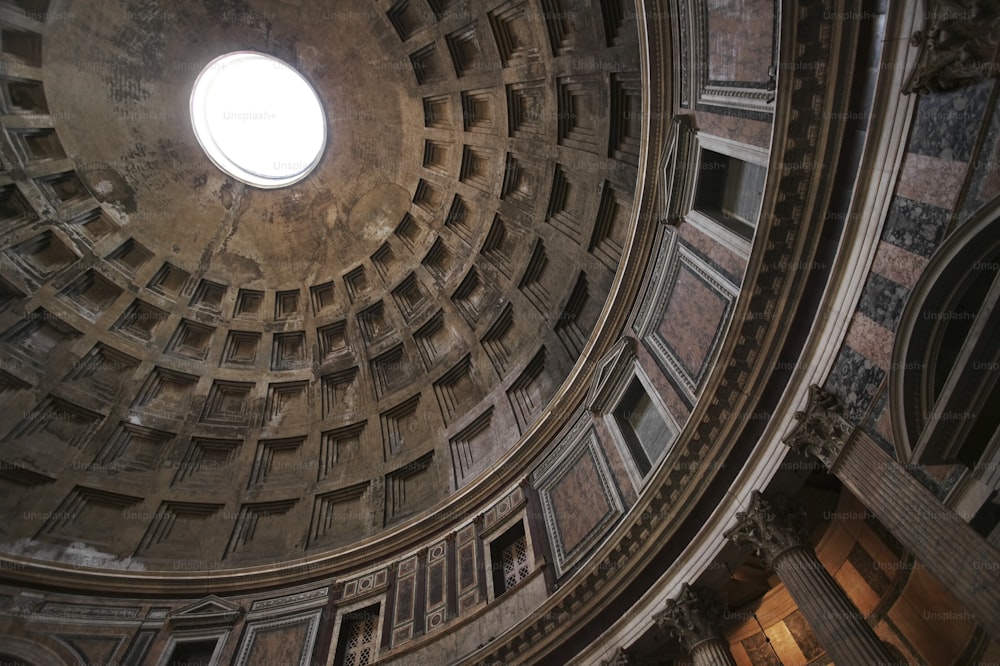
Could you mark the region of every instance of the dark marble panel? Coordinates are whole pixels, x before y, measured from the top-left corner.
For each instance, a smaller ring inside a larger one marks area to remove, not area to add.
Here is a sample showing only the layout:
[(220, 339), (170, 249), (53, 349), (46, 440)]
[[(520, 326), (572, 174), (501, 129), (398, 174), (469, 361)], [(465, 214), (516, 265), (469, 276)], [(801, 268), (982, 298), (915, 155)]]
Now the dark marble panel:
[(445, 583), (444, 578), (444, 562), (439, 562), (429, 566), (429, 579), (427, 593), (427, 606), (432, 607), (444, 602), (444, 587)]
[(881, 449), (882, 449), (893, 459), (897, 459), (897, 453), (894, 445), (884, 438), (877, 425), (878, 422), (888, 408), (888, 391), (884, 390), (880, 392), (875, 401), (875, 406), (867, 422), (862, 426), (865, 433), (869, 435)]
[(909, 292), (908, 288), (892, 281), (876, 273), (871, 273), (861, 295), (859, 310), (868, 317), (888, 330), (895, 331)]
[(951, 212), (938, 207), (897, 196), (891, 202), (883, 232), (882, 240), (920, 256), (931, 257), (944, 235)]
[(766, 83), (769, 79), (768, 72), (773, 63), (774, 51), (774, 36), (775, 4), (773, 0), (708, 0), (706, 9), (707, 19), (709, 80), (716, 81), (751, 83)]
[(802, 615), (800, 611), (795, 611), (784, 618), (783, 622), (791, 634), (799, 648), (807, 660), (811, 660), (825, 653), (825, 651), (813, 632), (808, 622)]
[(840, 397), (845, 406), (845, 416), (853, 423), (860, 423), (864, 413), (871, 404), (877, 390), (885, 377), (885, 371), (847, 346), (842, 349), (824, 386), (825, 389)]
[(476, 582), (475, 571), (475, 555), (474, 546), (470, 544), (461, 547), (459, 550), (459, 589), (465, 590)]
[(936, 496), (939, 500), (944, 500), (947, 495), (947, 490), (941, 480), (930, 474), (926, 468), (916, 464), (906, 464), (907, 471), (922, 485)]
[(777, 657), (774, 652), (764, 633), (758, 633), (740, 641), (743, 647), (754, 666), (781, 666), (781, 662)]
[(887, 528), (870, 512), (866, 512), (865, 523), (894, 555), (898, 559), (902, 560), (906, 550), (905, 548)]
[(1000, 105), (995, 105), (992, 109), (989, 124), (980, 154), (970, 165), (970, 177), (968, 191), (962, 203), (959, 219), (964, 222), (981, 207), (988, 203), (1000, 194)]
[(879, 568), (871, 554), (859, 543), (855, 543), (848, 556), (848, 560), (874, 592), (881, 598), (886, 594), (891, 586), (891, 582), (883, 569)]
[(942, 93), (920, 96), (913, 122), (909, 147), (910, 152), (959, 161), (969, 161), (979, 134), (993, 84), (992, 82), (984, 82), (979, 84)]
[(397, 591), (395, 621), (397, 625), (402, 623), (411, 621), (413, 617), (414, 587), (414, 576), (410, 576), (400, 579), (397, 583)]

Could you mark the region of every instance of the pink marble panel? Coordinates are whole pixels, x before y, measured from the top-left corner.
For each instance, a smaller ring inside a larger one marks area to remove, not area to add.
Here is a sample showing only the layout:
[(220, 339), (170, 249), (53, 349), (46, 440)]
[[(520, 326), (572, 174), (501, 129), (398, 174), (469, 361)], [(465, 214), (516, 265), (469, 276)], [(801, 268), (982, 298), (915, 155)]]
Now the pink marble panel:
[(773, 62), (774, 18), (774, 0), (708, 0), (706, 9), (708, 25), (708, 59), (709, 79), (717, 81), (758, 82), (768, 82), (768, 72)]
[(675, 388), (665, 376), (654, 358), (643, 345), (639, 345), (637, 352), (637, 361), (653, 384), (667, 409), (682, 428), (690, 416), (690, 410)]
[(564, 551), (568, 553), (579, 544), (607, 513), (613, 509), (602, 489), (602, 485), (593, 457), (586, 453), (551, 489), (550, 495)]
[(872, 271), (910, 289), (913, 288), (928, 263), (928, 259), (915, 254), (890, 243), (880, 242), (872, 267)]
[(769, 148), (771, 138), (772, 126), (770, 122), (757, 120), (738, 115), (727, 115), (698, 111), (695, 115), (698, 129), (708, 134), (737, 141), (762, 148)]
[(744, 274), (746, 265), (746, 259), (724, 247), (696, 227), (690, 224), (681, 224), (679, 228), (680, 236), (692, 246), (708, 257), (736, 279), (738, 284)]
[(856, 313), (850, 326), (845, 341), (851, 348), (883, 369), (889, 369), (891, 362), (891, 353), (894, 336), (892, 332), (860, 313)]
[(721, 294), (714, 290), (684, 265), (680, 269), (662, 320), (659, 326), (659, 333), (692, 375), (697, 375), (712, 350), (711, 346), (717, 329), (724, 324), (726, 302)]
[(949, 210), (953, 209), (968, 167), (967, 163), (907, 152), (902, 165), (897, 186), (897, 194), (903, 197)]
[(594, 418), (593, 423), (599, 441), (612, 474), (621, 492), (623, 499), (627, 506), (631, 506), (637, 498), (637, 494), (634, 488), (626, 470), (624, 461), (603, 418)]

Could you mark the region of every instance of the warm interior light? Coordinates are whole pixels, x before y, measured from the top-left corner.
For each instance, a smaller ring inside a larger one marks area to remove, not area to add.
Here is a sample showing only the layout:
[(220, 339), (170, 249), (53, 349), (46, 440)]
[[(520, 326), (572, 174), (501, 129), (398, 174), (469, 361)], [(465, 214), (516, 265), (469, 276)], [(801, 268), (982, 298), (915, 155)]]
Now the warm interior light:
[(290, 185), (306, 177), (318, 164), (326, 143), (326, 119), (318, 95), (302, 75), (277, 58), (256, 52), (234, 52), (216, 58), (203, 69), (194, 83), (190, 104), (192, 123), (196, 137), (210, 159), (223, 171), (237, 180), (261, 188), (275, 188)]

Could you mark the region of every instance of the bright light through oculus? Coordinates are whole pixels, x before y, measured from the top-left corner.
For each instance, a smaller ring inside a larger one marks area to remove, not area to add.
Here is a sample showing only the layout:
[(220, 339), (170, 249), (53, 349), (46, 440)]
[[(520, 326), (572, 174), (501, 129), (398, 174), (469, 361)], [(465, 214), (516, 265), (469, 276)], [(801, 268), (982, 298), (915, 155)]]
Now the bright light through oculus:
[(327, 135), (325, 115), (317, 93), (302, 75), (278, 59), (257, 52), (234, 52), (222, 56), (209, 63), (199, 75), (193, 87), (190, 105), (193, 128), (198, 141), (213, 162), (223, 171), (237, 180), (261, 188), (275, 188), (290, 185), (306, 177), (318, 164), (325, 146)]

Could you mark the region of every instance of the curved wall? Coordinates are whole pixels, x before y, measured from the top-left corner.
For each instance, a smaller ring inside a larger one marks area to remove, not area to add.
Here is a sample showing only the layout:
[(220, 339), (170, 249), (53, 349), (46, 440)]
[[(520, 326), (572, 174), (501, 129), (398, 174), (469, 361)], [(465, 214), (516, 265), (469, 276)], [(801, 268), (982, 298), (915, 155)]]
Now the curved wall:
[[(722, 636), (737, 663), (813, 663), (830, 657), (778, 576), (723, 537), (756, 489), (792, 494), (810, 516), (810, 539), (822, 563), (900, 661), (955, 664), (996, 654), (998, 642), (901, 545), (861, 497), (844, 490), (823, 465), (789, 453), (784, 443), (811, 384), (822, 384), (842, 402), (844, 417), (869, 441), (891, 452), (891, 421), (884, 411), (894, 315), (939, 241), (998, 193), (988, 177), (995, 143), (992, 81), (934, 96), (900, 97), (903, 79), (916, 56), (899, 36), (922, 21), (909, 7), (817, 2), (707, 7), (682, 2), (640, 8), (602, 1), (590, 12), (549, 2), (489, 6), (470, 34), (464, 5), (429, 4), (439, 25), (406, 1), (380, 8), (419, 77), (423, 149), (410, 215), (429, 273), (441, 245), (480, 248), (471, 264), (444, 278), (444, 305), (458, 313), (473, 267), (483, 287), (518, 284), (509, 306), (533, 304), (543, 323), (513, 341), (520, 362), (478, 401), (456, 381), (457, 419), (435, 435), (432, 466), (408, 465), (362, 491), (384, 498), (360, 511), (368, 522), (352, 545), (282, 550), (329, 508), (337, 526), (337, 504), (358, 501), (348, 474), (315, 494), (313, 508), (272, 524), (279, 536), (244, 556), (152, 557), (123, 544), (127, 570), (110, 570), (110, 559), (4, 557), (0, 652), (31, 662), (44, 650), (67, 662), (159, 663), (186, 653), (222, 663), (346, 663), (353, 657), (388, 663), (511, 663), (682, 662), (688, 657), (653, 617), (684, 583), (698, 583), (724, 593)], [(955, 463), (926, 467), (900, 460), (947, 511), (956, 510), (996, 544), (983, 477)], [(266, 534), (272, 509), (237, 477), (235, 526), (191, 545), (215, 554), (232, 534)], [(386, 513), (412, 478), (434, 468), (446, 503), (415, 515)], [(464, 344), (444, 366), (465, 352), (494, 364), (496, 321), (473, 316)], [(566, 317), (581, 271), (605, 285), (609, 298)], [(11, 487), (43, 489), (57, 484), (45, 471), (11, 463), (2, 477)], [(460, 230), (452, 194), (496, 211), (472, 230)], [(491, 68), (476, 56), (483, 34), (494, 37), (503, 88), (483, 93)], [(626, 206), (617, 258), (602, 235), (609, 207)], [(597, 153), (587, 147), (586, 110), (605, 109)], [(503, 177), (476, 181), (477, 163), (493, 154)], [(172, 517), (153, 515), (134, 533), (161, 535)], [(871, 53), (860, 45), (881, 29), (895, 47)], [(108, 496), (76, 493), (70, 507), (100, 506)], [(6, 509), (14, 514), (34, 510), (22, 491)], [(618, 199), (633, 171), (640, 176), (628, 203)], [(975, 117), (976, 137), (947, 107)], [(539, 342), (546, 350), (544, 372), (533, 375)], [(550, 375), (549, 351), (561, 348), (558, 374)], [(484, 444), (483, 432), (505, 433), (504, 444)], [(748, 200), (727, 200), (731, 178)], [(31, 394), (15, 371), (9, 391)], [(421, 383), (389, 391), (391, 404)], [(945, 638), (932, 644), (918, 637), (927, 628)], [(432, 34), (445, 40), (426, 52), (421, 46)], [(562, 323), (582, 320), (592, 321), (575, 333)], [(206, 376), (196, 386), (209, 392), (216, 379)], [(533, 125), (535, 103), (548, 111)], [(588, 220), (574, 227), (573, 210)]]

